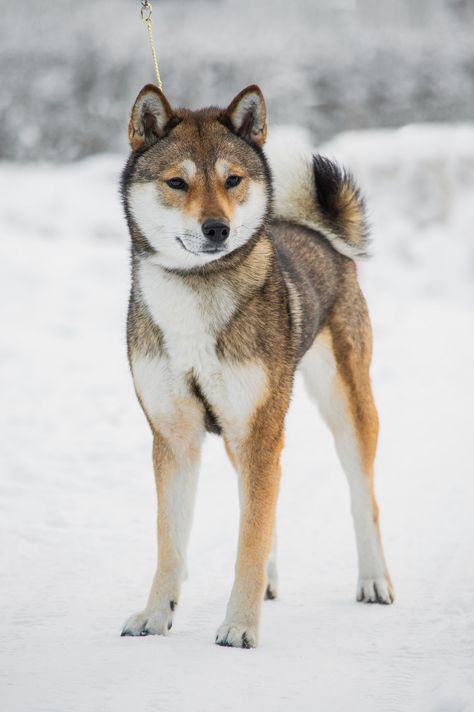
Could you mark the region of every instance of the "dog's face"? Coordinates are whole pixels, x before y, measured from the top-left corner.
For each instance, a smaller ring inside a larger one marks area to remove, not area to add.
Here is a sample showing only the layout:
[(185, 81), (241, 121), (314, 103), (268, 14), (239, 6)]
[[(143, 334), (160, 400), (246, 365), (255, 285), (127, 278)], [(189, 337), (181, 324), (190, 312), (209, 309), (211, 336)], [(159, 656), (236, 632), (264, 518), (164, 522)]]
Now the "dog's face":
[(129, 128), (129, 138), (132, 149), (132, 167), (124, 185), (124, 196), (131, 216), (154, 253), (153, 260), (169, 269), (192, 269), (223, 257), (244, 245), (261, 226), (267, 213), (270, 196), (270, 182), (264, 157), (260, 149), (266, 137), (266, 112), (262, 94), (256, 86), (248, 87), (234, 99), (226, 110), (212, 108), (193, 112), (181, 109), (173, 110), (164, 96), (155, 86), (147, 85), (139, 94), (132, 110)]

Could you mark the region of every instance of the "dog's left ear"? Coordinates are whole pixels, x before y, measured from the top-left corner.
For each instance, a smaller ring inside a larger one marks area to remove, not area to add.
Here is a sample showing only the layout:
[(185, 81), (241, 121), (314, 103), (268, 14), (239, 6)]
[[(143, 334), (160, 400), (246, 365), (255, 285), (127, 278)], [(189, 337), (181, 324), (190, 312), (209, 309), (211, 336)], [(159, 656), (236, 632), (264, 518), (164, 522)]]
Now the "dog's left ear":
[(246, 139), (260, 146), (264, 144), (267, 132), (266, 113), (266, 108), (263, 95), (259, 87), (255, 85), (251, 85), (240, 92), (233, 100), (225, 112), (236, 133)]

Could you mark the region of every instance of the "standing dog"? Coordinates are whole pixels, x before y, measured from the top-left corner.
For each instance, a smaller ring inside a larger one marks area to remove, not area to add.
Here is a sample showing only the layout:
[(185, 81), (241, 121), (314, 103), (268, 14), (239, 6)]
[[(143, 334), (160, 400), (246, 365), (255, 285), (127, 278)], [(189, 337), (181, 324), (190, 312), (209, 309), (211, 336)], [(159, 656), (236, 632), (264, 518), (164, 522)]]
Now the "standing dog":
[(122, 177), (122, 194), (132, 241), (132, 283), (128, 319), (128, 354), (136, 392), (153, 433), (153, 459), (158, 499), (158, 565), (145, 609), (127, 620), (122, 635), (168, 634), (182, 585), (202, 444), (206, 430), (222, 434), (229, 456), (239, 476), (241, 512), (235, 579), (223, 624), (217, 630), (217, 644), (247, 648), (257, 645), (261, 601), (276, 596), (277, 579), (273, 539), (284, 426), (296, 368), (301, 368), (306, 382), (333, 434), (339, 458), (349, 482), (359, 561), (357, 601), (392, 603), (392, 586), (383, 555), (373, 483), (373, 463), (376, 449), (378, 420), (370, 386), (371, 332), (366, 304), (358, 285), (354, 258), (365, 254), (367, 239), (363, 204), (352, 178), (320, 155), (308, 160), (288, 156), (273, 178), (262, 148), (267, 134), (265, 103), (259, 87), (251, 86), (241, 92), (226, 109), (174, 110), (158, 88), (147, 84), (138, 95), (130, 116), (129, 137), (132, 152)]

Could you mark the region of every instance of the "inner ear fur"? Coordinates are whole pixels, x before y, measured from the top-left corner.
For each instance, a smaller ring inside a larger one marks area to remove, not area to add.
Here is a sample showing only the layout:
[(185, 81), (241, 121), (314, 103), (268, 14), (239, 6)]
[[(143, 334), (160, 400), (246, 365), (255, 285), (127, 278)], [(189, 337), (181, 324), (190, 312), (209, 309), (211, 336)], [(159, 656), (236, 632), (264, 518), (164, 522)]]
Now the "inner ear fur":
[(170, 121), (174, 117), (174, 113), (168, 101), (162, 91), (157, 87), (151, 84), (146, 84), (139, 93), (133, 106), (128, 128), (128, 136), (130, 145), (133, 151), (139, 150), (152, 145), (166, 134), (166, 128)]
[(266, 111), (265, 101), (262, 93), (260, 89), (257, 85), (251, 85), (241, 91), (231, 102), (225, 113), (237, 134), (249, 141), (261, 146), (264, 144), (267, 134)]

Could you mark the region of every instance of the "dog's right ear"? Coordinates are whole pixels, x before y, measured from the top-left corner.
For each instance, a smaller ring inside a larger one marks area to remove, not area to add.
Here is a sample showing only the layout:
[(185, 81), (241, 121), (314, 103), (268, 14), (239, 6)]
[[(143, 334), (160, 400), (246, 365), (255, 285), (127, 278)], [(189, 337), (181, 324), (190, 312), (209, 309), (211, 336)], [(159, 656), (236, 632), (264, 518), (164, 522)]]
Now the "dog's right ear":
[(137, 97), (132, 110), (128, 128), (128, 136), (130, 145), (133, 151), (148, 147), (152, 145), (165, 135), (167, 126), (174, 115), (174, 113), (168, 101), (160, 89), (151, 84), (147, 84), (140, 92)]

